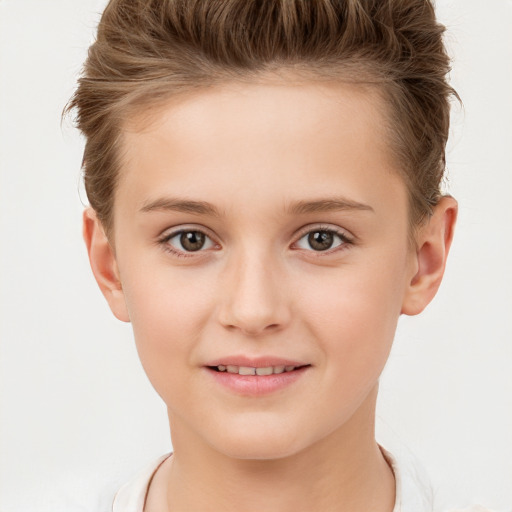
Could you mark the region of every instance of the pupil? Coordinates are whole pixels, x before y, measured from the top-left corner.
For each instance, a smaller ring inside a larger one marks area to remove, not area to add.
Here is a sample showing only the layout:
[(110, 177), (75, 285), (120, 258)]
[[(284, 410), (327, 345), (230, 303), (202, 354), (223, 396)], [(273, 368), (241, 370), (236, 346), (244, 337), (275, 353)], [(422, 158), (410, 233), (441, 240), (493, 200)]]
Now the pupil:
[(205, 236), (202, 232), (191, 231), (189, 232), (185, 232), (181, 234), (180, 240), (181, 244), (186, 250), (191, 251), (196, 251), (202, 248), (204, 244), (205, 240)]
[(333, 234), (327, 231), (316, 231), (318, 232), (313, 232), (309, 234), (308, 239), (309, 245), (314, 249), (319, 251), (323, 251), (328, 249), (332, 246), (333, 242)]

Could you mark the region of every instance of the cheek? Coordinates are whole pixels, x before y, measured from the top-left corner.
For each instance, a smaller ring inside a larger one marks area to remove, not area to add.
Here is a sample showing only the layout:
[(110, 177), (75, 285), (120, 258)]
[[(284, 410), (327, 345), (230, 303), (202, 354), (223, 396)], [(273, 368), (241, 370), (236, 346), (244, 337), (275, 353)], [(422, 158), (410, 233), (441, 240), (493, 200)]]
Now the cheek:
[(306, 322), (315, 339), (319, 340), (327, 365), (334, 372), (343, 372), (343, 378), (359, 380), (366, 375), (371, 379), (381, 372), (389, 354), (401, 309), (404, 287), (404, 274), (403, 267), (391, 261), (378, 260), (367, 265), (348, 265), (340, 268), (330, 274), (328, 279), (319, 281), (314, 279), (306, 280), (298, 302)]
[[(212, 300), (207, 291), (211, 289), (206, 280), (206, 276), (183, 272), (178, 272), (169, 267), (156, 272), (148, 271), (128, 274), (131, 280), (123, 284), (124, 293), (132, 325), (137, 348), (141, 362), (151, 382), (159, 394), (163, 397), (169, 393), (168, 389), (186, 389), (183, 385), (189, 368), (194, 365), (194, 349), (200, 342), (201, 333), (210, 315)], [(172, 383), (179, 380), (181, 385), (176, 386)]]

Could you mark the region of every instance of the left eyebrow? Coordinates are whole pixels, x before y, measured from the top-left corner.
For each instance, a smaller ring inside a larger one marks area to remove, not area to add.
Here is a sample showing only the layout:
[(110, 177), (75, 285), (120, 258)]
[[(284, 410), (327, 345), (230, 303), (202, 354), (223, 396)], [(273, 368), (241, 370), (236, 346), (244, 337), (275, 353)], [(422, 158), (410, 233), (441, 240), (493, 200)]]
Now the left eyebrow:
[(308, 201), (303, 200), (294, 202), (289, 205), (287, 209), (290, 214), (295, 215), (305, 214), (318, 212), (322, 212), (346, 210), (352, 210), (369, 211), (374, 212), (374, 209), (369, 205), (344, 198), (335, 197), (333, 198), (326, 198)]
[(188, 213), (193, 213), (201, 215), (210, 215), (216, 217), (222, 216), (215, 206), (207, 202), (184, 199), (176, 198), (160, 198), (153, 201), (145, 203), (140, 210), (141, 212), (164, 211), (174, 211)]

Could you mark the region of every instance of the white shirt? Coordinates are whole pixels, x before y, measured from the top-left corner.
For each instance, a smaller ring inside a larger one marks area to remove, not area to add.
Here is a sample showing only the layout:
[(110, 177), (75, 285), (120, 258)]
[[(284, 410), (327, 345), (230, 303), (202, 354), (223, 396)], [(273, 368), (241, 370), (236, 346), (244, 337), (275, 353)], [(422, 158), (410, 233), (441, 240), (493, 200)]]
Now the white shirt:
[[(434, 512), (433, 494), (429, 480), (425, 473), (415, 460), (406, 454), (402, 454), (398, 457), (392, 454), (381, 447), (382, 452), (394, 473), (396, 484), (396, 500), (393, 512)], [(114, 499), (112, 512), (143, 512), (147, 493), (153, 476), (161, 465), (171, 454), (168, 454), (159, 458), (150, 465), (135, 478), (123, 486), (117, 493)], [(478, 505), (470, 508), (452, 510), (446, 512), (492, 512)]]

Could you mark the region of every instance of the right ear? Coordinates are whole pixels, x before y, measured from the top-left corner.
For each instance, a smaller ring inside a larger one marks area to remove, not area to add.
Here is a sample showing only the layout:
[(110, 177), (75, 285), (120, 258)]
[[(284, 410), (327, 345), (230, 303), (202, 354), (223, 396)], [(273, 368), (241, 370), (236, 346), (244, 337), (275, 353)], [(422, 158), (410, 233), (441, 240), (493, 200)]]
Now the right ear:
[(83, 237), (86, 244), (90, 263), (92, 271), (100, 289), (107, 301), (114, 315), (120, 320), (126, 322), (130, 321), (126, 305), (125, 299), (115, 255), (106, 235), (102, 225), (98, 218), (93, 208), (86, 208), (83, 214)]

